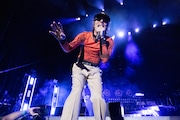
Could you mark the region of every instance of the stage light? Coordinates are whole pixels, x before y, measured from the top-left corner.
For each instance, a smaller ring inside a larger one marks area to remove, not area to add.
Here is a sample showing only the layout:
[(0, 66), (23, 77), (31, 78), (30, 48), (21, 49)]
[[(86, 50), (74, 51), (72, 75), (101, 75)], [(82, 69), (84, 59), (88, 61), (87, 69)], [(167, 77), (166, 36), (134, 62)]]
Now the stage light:
[(29, 108), (30, 108), (32, 100), (32, 98), (33, 96), (36, 83), (36, 79), (38, 78), (35, 78), (30, 75), (28, 75), (26, 86), (24, 90), (24, 92), (23, 97), (21, 102), (21, 106), (20, 110), (25, 110)]
[(130, 37), (132, 33), (130, 32), (128, 32), (128, 34)]
[(121, 38), (123, 38), (125, 36), (125, 32), (121, 30), (122, 31), (118, 31), (117, 36)]
[(165, 20), (164, 22), (163, 20), (162, 25), (166, 25), (167, 24)]
[(168, 18), (165, 18), (164, 20), (163, 18), (162, 25), (164, 25), (168, 24), (170, 20)]
[(100, 10), (103, 12), (106, 10), (104, 8)]
[(61, 22), (63, 25), (72, 23), (77, 21), (81, 18), (79, 17), (75, 17), (77, 18), (74, 17), (72, 18), (62, 18), (57, 20), (57, 21), (61, 21)]
[(131, 97), (133, 96), (133, 94), (132, 90), (128, 89), (126, 92), (126, 96)]
[(139, 28), (135, 28), (135, 32), (137, 33), (141, 30)]
[(144, 95), (144, 93), (135, 93), (135, 96), (138, 97), (143, 97)]
[(31, 76), (29, 84), (32, 85), (33, 85), (34, 81), (34, 78), (32, 77)]
[(111, 95), (111, 93), (109, 89), (104, 89), (103, 91), (103, 95), (107, 97), (110, 97)]
[(116, 97), (122, 97), (123, 93), (123, 91), (119, 89), (117, 89), (114, 94), (115, 94)]
[(157, 24), (154, 23), (153, 26), (153, 28), (157, 27)]
[(123, 3), (124, 5), (123, 0), (116, 0), (121, 4), (119, 5), (123, 5)]
[(27, 110), (28, 108), (28, 104), (26, 103), (24, 103), (24, 105), (22, 109), (23, 110)]
[(52, 81), (54, 82), (54, 89), (52, 98), (51, 109), (50, 115), (54, 115), (56, 110), (58, 100), (59, 94), (59, 87), (57, 85), (57, 80)]
[(133, 33), (129, 32), (128, 33), (128, 41), (131, 41), (132, 39), (132, 35), (131, 34)]
[(82, 19), (79, 17), (76, 18), (77, 22), (78, 21)]

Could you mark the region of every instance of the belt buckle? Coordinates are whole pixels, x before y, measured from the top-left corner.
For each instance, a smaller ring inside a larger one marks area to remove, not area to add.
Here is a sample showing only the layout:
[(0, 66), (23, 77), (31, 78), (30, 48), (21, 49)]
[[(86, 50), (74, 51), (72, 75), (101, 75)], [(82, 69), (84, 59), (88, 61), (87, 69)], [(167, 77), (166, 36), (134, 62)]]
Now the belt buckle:
[(88, 62), (81, 62), (86, 65), (92, 66), (92, 64)]
[(86, 62), (84, 63), (90, 66), (92, 66), (92, 64), (88, 62)]

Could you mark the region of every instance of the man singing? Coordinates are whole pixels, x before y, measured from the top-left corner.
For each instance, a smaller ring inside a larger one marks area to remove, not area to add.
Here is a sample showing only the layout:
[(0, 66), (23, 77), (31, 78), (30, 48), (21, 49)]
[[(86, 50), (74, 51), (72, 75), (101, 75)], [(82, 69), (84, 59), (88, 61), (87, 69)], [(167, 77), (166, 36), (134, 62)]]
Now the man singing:
[(80, 52), (79, 53), (77, 57), (77, 62), (73, 64), (72, 71), (72, 88), (70, 93), (64, 104), (63, 111), (61, 116), (61, 120), (78, 120), (82, 91), (85, 84), (87, 82), (91, 93), (91, 97), (90, 99), (92, 103), (95, 120), (105, 120), (106, 114), (106, 105), (105, 101), (102, 96), (102, 71), (99, 66), (100, 62), (104, 63), (107, 62), (111, 54), (114, 44), (112, 38), (108, 37), (106, 33), (107, 33), (108, 26), (110, 21), (110, 17), (104, 12), (103, 12), (96, 14), (94, 17), (93, 23), (93, 27), (92, 31), (85, 31), (81, 33), (79, 33), (70, 43), (65, 40), (66, 36), (64, 33), (62, 26), (60, 23), (53, 22), (51, 25), (52, 30), (48, 32), (53, 35), (58, 41), (61, 47), (66, 53), (70, 52), (79, 46), (81, 46)]

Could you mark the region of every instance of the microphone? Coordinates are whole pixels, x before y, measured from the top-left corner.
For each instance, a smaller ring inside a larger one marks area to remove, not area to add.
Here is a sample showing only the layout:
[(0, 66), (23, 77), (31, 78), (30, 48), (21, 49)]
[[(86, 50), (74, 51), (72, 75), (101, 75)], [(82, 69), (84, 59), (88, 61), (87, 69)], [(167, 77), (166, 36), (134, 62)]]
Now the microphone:
[(106, 31), (105, 33), (106, 30), (104, 25), (98, 25), (96, 29), (97, 33), (95, 42), (98, 42), (96, 41), (100, 40), (100, 53), (102, 56), (102, 44), (106, 44), (105, 37), (105, 35)]
[(96, 39), (97, 40), (101, 38), (100, 36), (100, 32), (97, 32)]
[(103, 25), (98, 25), (97, 27), (97, 31), (98, 31), (96, 36), (96, 40), (104, 38), (105, 34), (105, 29)]
[(105, 36), (105, 30), (104, 30), (100, 32), (100, 36), (102, 40)]

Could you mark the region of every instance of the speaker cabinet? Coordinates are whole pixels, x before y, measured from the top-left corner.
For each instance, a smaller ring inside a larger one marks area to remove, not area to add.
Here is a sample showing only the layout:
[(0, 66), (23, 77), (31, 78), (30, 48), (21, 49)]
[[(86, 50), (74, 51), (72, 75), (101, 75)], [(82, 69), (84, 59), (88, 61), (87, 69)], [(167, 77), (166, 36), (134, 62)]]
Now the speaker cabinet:
[(123, 119), (121, 112), (122, 114), (121, 109), (120, 102), (112, 102), (114, 103), (110, 103), (108, 104), (109, 112), (109, 113), (111, 120), (124, 120), (124, 117)]

